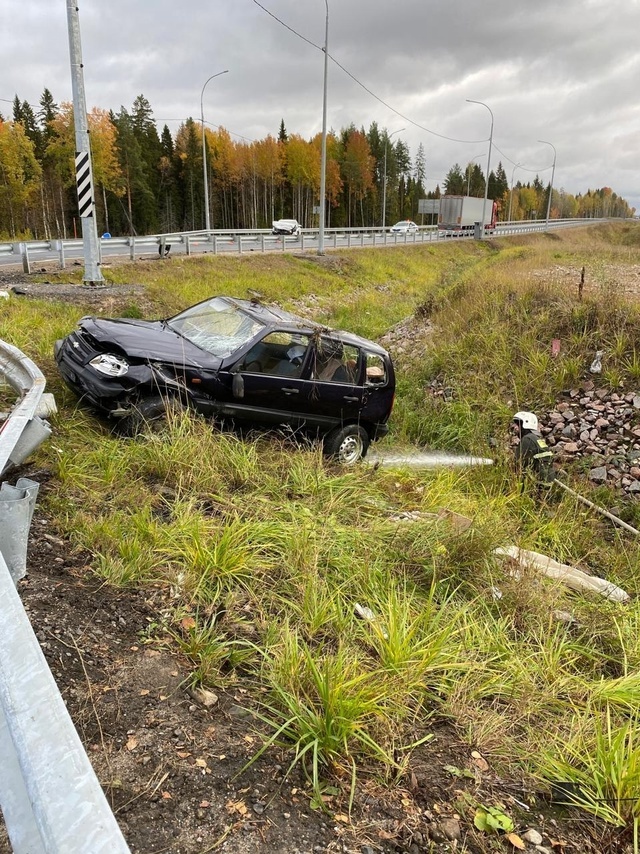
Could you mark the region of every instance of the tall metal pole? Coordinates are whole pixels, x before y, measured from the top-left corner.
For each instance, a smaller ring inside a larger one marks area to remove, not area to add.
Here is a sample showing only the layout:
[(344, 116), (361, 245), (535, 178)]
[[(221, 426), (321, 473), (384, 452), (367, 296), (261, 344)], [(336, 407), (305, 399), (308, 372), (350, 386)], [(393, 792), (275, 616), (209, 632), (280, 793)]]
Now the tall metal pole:
[(326, 195), (326, 135), (327, 113), (327, 87), (328, 65), (328, 46), (329, 24), (329, 13), (328, 0), (325, 0), (326, 12), (324, 55), (323, 111), (322, 126), (321, 161), (320, 194), (319, 231), (317, 255), (324, 255), (324, 241), (325, 219)]
[(508, 215), (508, 221), (511, 221), (512, 204), (513, 188), (514, 176), (516, 168), (517, 168), (522, 164), (516, 163), (513, 168), (512, 173), (510, 188), (510, 193)]
[(205, 82), (202, 88), (201, 95), (201, 117), (202, 139), (202, 152), (204, 176), (205, 215), (205, 225), (206, 231), (211, 231), (208, 184), (208, 174), (206, 153), (205, 130), (203, 104), (203, 99), (205, 88), (209, 81), (223, 74), (229, 73), (227, 69), (209, 77)]
[(471, 195), (470, 194), (470, 167), (469, 169), (470, 164), (483, 154), (483, 153), (478, 154), (480, 155), (476, 155), (471, 158), (467, 167), (467, 196)]
[(490, 169), (492, 142), (494, 122), (494, 117), (492, 111), (486, 103), (470, 99), (466, 99), (467, 102), (482, 105), (489, 110), (491, 117), (491, 124), (489, 142), (486, 179), (485, 184), (485, 189), (483, 207), (483, 214), (481, 228), (481, 237), (484, 237), (485, 232), (486, 214), (486, 208), (488, 193), (488, 189)]
[(75, 162), (79, 212), (82, 232), (85, 268), (83, 280), (86, 285), (101, 285), (104, 281), (100, 268), (100, 246), (98, 242), (88, 123), (84, 85), (80, 30), (77, 0), (67, 0), (67, 9), (75, 133)]
[(548, 230), (549, 224), (551, 203), (552, 197), (554, 178), (555, 174), (556, 160), (556, 150), (554, 145), (550, 142), (542, 140), (538, 140), (538, 142), (549, 145), (551, 146), (554, 152), (554, 155), (551, 181), (549, 191), (549, 196), (546, 215), (546, 227)]
[(389, 141), (394, 134), (399, 133), (405, 130), (405, 128), (401, 128), (386, 136), (385, 142), (384, 161), (383, 193), (382, 214), (382, 228), (384, 231), (386, 218), (386, 197), (387, 175), (387, 153)]

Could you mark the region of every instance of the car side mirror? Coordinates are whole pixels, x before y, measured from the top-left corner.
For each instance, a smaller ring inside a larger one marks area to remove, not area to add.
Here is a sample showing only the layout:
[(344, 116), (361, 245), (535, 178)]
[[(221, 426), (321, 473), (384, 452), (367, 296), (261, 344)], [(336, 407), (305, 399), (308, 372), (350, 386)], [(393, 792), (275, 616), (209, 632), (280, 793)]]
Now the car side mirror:
[(234, 372), (232, 382), (232, 391), (234, 398), (241, 399), (244, 397), (244, 379), (241, 373), (238, 371)]

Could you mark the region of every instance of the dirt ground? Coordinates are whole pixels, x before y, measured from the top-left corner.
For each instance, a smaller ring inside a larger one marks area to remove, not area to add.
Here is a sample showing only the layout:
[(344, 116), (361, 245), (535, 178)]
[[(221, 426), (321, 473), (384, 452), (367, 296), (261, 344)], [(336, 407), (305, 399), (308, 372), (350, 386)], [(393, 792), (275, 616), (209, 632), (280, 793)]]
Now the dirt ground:
[[(76, 552), (59, 535), (44, 510), (46, 494), (57, 487), (50, 472), (27, 467), (9, 477), (28, 476), (42, 484), (30, 534), (27, 577), (18, 584), (23, 603), (69, 711), (133, 854), (201, 854), (218, 851), (230, 854), (350, 852), (365, 854), (518, 851), (506, 837), (489, 837), (472, 826), (475, 804), (502, 805), (514, 820), (520, 839), (533, 829), (524, 849), (547, 854), (627, 854), (630, 839), (577, 813), (556, 807), (517, 776), (500, 775), (491, 763), (443, 721), (434, 726), (434, 740), (415, 751), (401, 780), (389, 787), (373, 775), (360, 774), (351, 813), (348, 802), (348, 781), (340, 781), (344, 793), (327, 796), (324, 810), (314, 808), (308, 785), (297, 768), (287, 774), (290, 757), (274, 747), (246, 770), (242, 770), (261, 744), (252, 704), (252, 686), (236, 682), (232, 688), (215, 690), (216, 702), (207, 707), (189, 691), (190, 663), (172, 648), (154, 641), (153, 626), (165, 604), (161, 589), (119, 590), (106, 586), (92, 573), (90, 555)], [(12, 850), (0, 821), (0, 854)], [(0, 287), (29, 285), (22, 276)], [(112, 295), (104, 292), (91, 295), (99, 305)], [(61, 286), (51, 286), (57, 298)]]

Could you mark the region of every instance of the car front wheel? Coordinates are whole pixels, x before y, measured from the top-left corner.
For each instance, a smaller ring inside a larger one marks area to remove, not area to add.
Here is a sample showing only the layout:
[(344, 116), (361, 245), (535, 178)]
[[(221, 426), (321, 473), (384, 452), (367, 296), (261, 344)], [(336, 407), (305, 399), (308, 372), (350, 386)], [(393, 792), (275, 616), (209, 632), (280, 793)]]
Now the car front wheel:
[(335, 430), (328, 434), (324, 441), (324, 453), (343, 465), (349, 466), (354, 465), (366, 456), (370, 442), (367, 432), (360, 425), (350, 424)]
[(169, 420), (172, 416), (177, 414), (184, 408), (179, 400), (172, 398), (166, 398), (159, 396), (153, 396), (141, 400), (133, 406), (130, 412), (116, 423), (115, 431), (123, 436), (134, 437), (146, 431), (158, 432), (166, 428)]

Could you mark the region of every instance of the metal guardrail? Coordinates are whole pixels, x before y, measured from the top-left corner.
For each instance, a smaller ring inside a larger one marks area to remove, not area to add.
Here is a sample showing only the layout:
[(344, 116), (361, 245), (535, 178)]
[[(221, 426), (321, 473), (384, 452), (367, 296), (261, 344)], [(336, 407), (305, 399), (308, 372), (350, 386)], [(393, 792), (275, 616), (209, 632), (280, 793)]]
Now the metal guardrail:
[[(28, 534), (38, 489), (36, 482), (22, 477), (14, 487), (4, 482), (0, 485), (0, 803), (13, 851), (17, 854), (126, 854), (129, 850), (105, 797), (44, 657), (20, 600), (15, 583), (26, 572), (26, 550)], [(52, 431), (38, 413), (52, 412), (53, 398), (44, 394), (45, 379), (35, 364), (13, 346), (0, 341), (0, 374), (20, 397), (0, 429), (0, 473), (6, 472), (11, 465), (24, 460)]]
[[(167, 247), (180, 247), (184, 254), (191, 255), (194, 249), (206, 245), (214, 255), (231, 249), (240, 255), (247, 250), (264, 252), (297, 249), (303, 250), (317, 244), (318, 228), (301, 229), (298, 237), (276, 236), (268, 229), (246, 229), (180, 232), (142, 236), (111, 237), (100, 241), (101, 249), (119, 249), (132, 260), (147, 252), (157, 252), (162, 256), (168, 253)], [(419, 226), (418, 232), (401, 234), (377, 227), (325, 228), (325, 247), (332, 248), (374, 247), (419, 244), (436, 240), (448, 234), (435, 226)], [(25, 241), (17, 243), (0, 243), (0, 259), (15, 258), (16, 263), (21, 263), (25, 272), (30, 273), (35, 253), (56, 253), (60, 269), (65, 269), (68, 256), (75, 258), (82, 257), (83, 243), (80, 238), (44, 241)], [(541, 220), (498, 223), (492, 236), (544, 231), (601, 223), (605, 219), (563, 219)], [(449, 236), (474, 239), (473, 230), (466, 232), (448, 232)]]

